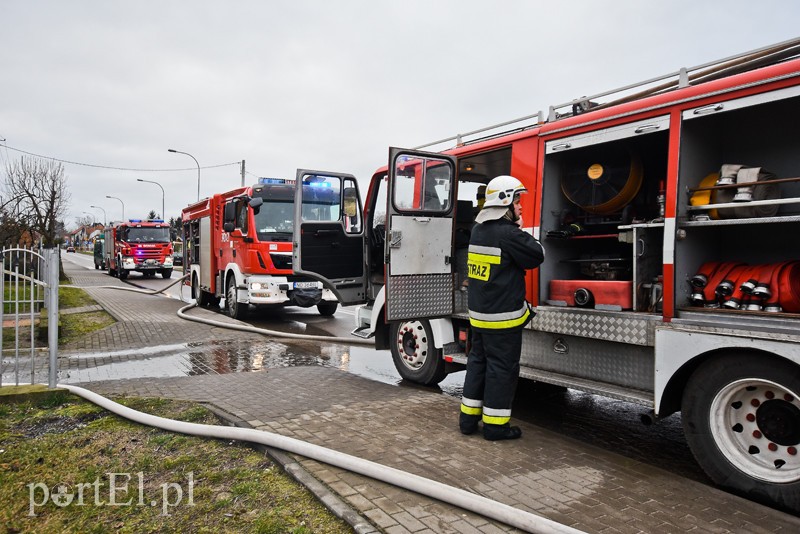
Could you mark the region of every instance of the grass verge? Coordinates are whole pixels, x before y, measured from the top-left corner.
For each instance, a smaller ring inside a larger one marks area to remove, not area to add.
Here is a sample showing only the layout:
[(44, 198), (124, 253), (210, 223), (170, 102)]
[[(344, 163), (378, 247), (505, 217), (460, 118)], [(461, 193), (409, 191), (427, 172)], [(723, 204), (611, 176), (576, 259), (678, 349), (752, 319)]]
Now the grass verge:
[[(59, 346), (64, 346), (86, 335), (109, 326), (115, 322), (112, 316), (104, 311), (92, 311), (81, 313), (59, 313)], [(95, 305), (98, 304), (83, 289), (59, 287), (59, 311)], [(19, 345), (22, 350), (30, 347), (30, 321), (22, 314), (19, 328)], [(35, 317), (33, 327), (35, 339), (38, 340), (37, 344), (46, 343), (47, 330), (46, 325), (46, 317)], [(16, 344), (17, 328), (10, 323), (2, 329), (3, 346), (8, 347)]]
[[(348, 525), (331, 514), (312, 494), (289, 477), (266, 456), (240, 443), (186, 436), (139, 425), (120, 418), (68, 393), (18, 404), (0, 403), (0, 528), (9, 533), (38, 532), (183, 532), (334, 533), (353, 532)], [(118, 402), (140, 411), (184, 421), (217, 424), (217, 418), (203, 407), (193, 403), (161, 399), (122, 398)]]

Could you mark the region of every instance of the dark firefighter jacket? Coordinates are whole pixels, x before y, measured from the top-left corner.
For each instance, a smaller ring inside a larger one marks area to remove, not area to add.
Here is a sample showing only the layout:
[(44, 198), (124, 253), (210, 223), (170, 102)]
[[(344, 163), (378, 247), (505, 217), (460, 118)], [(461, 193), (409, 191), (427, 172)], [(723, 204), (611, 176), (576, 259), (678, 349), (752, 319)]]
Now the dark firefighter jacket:
[(505, 217), (475, 225), (472, 230), (468, 254), (468, 305), (471, 326), (478, 331), (489, 333), (500, 333), (522, 328), (533, 316), (526, 300), (525, 270), (534, 268), (541, 264), (544, 258), (544, 249), (538, 241)]

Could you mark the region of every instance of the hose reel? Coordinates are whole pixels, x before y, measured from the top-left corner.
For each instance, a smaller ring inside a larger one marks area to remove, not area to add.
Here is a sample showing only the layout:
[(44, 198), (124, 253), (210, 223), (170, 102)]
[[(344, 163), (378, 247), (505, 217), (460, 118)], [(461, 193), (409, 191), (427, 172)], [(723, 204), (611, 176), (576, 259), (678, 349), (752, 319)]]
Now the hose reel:
[(643, 169), (641, 161), (637, 154), (625, 147), (603, 146), (590, 148), (575, 152), (574, 156), (567, 162), (561, 180), (561, 190), (568, 200), (586, 212), (597, 215), (608, 215), (619, 211), (631, 202), (638, 193), (642, 185)]

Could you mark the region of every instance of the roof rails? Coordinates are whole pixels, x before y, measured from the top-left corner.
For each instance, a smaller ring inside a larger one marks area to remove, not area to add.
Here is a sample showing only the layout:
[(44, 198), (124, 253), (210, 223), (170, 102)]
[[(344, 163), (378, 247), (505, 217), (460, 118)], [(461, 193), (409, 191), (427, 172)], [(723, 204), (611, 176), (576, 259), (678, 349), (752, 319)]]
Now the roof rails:
[[(629, 102), (691, 85), (710, 81), (780, 62), (800, 56), (800, 38), (796, 38), (689, 68), (682, 68), (677, 71), (608, 91), (576, 99), (549, 107), (547, 123), (593, 110)], [(486, 137), (465, 141), (464, 138), (514, 124), (523, 123), (532, 119), (538, 121), (520, 128), (528, 128), (544, 122), (543, 114), (540, 110), (538, 113), (507, 121), (418, 146), (413, 149), (420, 149), (456, 140), (456, 146), (470, 144), (486, 139)], [(596, 99), (616, 95), (614, 100), (597, 104)], [(565, 112), (558, 111), (565, 107), (569, 109)], [(488, 137), (494, 137), (500, 133)]]

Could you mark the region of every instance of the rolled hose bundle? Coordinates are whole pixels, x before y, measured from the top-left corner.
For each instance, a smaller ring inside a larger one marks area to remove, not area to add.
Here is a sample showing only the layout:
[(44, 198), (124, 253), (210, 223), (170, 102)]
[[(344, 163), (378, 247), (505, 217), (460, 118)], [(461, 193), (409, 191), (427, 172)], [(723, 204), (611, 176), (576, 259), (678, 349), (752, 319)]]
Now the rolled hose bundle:
[(725, 262), (718, 265), (709, 278), (708, 282), (703, 290), (703, 305), (708, 308), (719, 308), (720, 302), (726, 295), (722, 294), (718, 289), (723, 282), (725, 282), (732, 270), (746, 264), (735, 262)]
[(800, 261), (792, 260), (753, 266), (737, 262), (705, 262), (689, 281), (692, 291), (690, 299), (694, 305), (709, 308), (717, 308), (721, 307), (754, 311), (762, 310), (770, 312), (800, 313)]
[(800, 262), (793, 261), (784, 266), (779, 277), (780, 304), (784, 312), (793, 313), (800, 313)]

